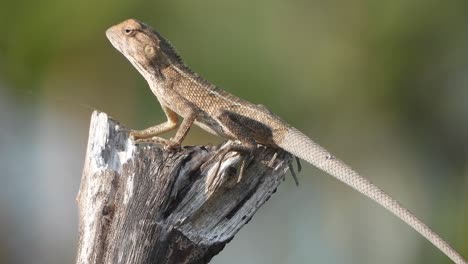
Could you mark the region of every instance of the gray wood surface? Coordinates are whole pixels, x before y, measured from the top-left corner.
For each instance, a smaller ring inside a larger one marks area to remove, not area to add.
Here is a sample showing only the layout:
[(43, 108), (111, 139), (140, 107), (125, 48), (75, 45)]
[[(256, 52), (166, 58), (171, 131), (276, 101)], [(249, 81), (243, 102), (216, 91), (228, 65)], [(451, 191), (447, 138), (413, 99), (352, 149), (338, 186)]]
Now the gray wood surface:
[[(95, 111), (92, 115), (88, 144), (81, 184), (77, 199), (80, 214), (79, 225), (79, 243), (77, 263), (125, 263), (129, 264), (164, 263), (208, 263), (214, 255), (218, 254), (242, 227), (250, 220), (261, 205), (265, 203), (281, 182), (291, 163), (292, 157), (284, 151), (259, 147), (255, 154), (255, 159), (249, 164), (241, 181), (237, 182), (236, 165), (240, 159), (236, 153), (229, 153), (222, 162), (218, 175), (215, 175), (218, 159), (211, 159), (219, 148), (211, 146), (186, 146), (175, 152), (165, 151), (160, 146), (152, 144), (135, 145), (128, 137), (129, 130), (104, 113)], [(233, 142), (225, 142), (222, 146)]]

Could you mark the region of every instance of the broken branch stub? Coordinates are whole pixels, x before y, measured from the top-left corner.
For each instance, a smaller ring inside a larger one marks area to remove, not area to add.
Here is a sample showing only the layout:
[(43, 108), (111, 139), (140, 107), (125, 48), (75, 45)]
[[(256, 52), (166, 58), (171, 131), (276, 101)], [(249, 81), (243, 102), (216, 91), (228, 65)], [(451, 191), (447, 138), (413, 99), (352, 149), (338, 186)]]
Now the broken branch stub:
[(241, 181), (237, 183), (236, 168), (240, 158), (236, 153), (229, 153), (221, 163), (218, 175), (214, 176), (219, 160), (211, 160), (218, 148), (210, 146), (187, 146), (173, 152), (163, 150), (159, 146), (151, 144), (135, 145), (129, 138), (129, 130), (105, 114), (95, 111), (92, 116), (87, 150), (81, 184), (77, 199), (80, 213), (79, 226), (79, 243), (77, 263), (122, 263), (131, 264), (162, 263), (208, 263), (213, 256), (219, 253), (234, 236), (252, 217), (262, 204), (274, 193), (284, 176), (292, 159), (291, 155), (283, 151), (259, 146), (254, 159), (247, 167)]

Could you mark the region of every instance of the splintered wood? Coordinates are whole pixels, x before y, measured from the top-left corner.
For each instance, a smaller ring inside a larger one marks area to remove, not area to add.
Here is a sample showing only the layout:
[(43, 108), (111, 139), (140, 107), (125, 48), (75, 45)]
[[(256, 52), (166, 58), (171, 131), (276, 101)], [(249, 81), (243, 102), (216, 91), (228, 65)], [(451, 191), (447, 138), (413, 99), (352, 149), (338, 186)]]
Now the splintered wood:
[(155, 144), (143, 144), (135, 145), (129, 137), (129, 130), (102, 112), (94, 112), (92, 116), (87, 150), (81, 184), (77, 199), (80, 213), (79, 234), (79, 243), (77, 263), (121, 263), (132, 264), (163, 263), (208, 263), (214, 255), (218, 254), (233, 237), (253, 216), (260, 206), (264, 204), (282, 181), (293, 157), (284, 151), (259, 146), (252, 161), (246, 169), (241, 181), (237, 183), (237, 169), (240, 158), (235, 152), (225, 156), (215, 176), (220, 158), (213, 158), (219, 147), (207, 146), (187, 146), (177, 151), (167, 151)]

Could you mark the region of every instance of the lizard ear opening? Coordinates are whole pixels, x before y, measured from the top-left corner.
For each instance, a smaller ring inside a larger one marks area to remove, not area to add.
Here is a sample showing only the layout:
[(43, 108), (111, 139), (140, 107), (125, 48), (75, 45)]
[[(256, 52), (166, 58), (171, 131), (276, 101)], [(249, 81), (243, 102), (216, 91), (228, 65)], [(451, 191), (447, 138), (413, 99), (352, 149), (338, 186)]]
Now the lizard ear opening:
[(152, 57), (153, 56), (155, 55), (155, 48), (153, 46), (147, 45), (146, 45), (144, 49), (145, 54)]

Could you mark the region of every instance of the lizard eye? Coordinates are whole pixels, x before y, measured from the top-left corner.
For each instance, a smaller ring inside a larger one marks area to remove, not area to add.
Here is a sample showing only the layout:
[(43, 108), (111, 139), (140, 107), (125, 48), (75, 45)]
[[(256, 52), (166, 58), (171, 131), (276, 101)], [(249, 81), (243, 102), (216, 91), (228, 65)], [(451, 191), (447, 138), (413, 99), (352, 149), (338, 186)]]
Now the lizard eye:
[(135, 30), (129, 28), (125, 28), (123, 31), (124, 34), (128, 36), (130, 36), (134, 34)]

